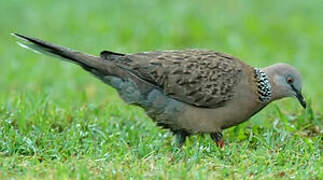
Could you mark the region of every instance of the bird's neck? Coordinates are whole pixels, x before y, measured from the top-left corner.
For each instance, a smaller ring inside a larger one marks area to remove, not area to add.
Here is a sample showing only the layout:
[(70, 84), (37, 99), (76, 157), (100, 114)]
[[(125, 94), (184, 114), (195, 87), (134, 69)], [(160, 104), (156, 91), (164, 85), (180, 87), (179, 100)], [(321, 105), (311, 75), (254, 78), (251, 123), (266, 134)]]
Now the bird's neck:
[(269, 103), (272, 98), (272, 89), (269, 77), (268, 76), (262, 69), (255, 68), (254, 71), (256, 82), (257, 87), (258, 100), (262, 103), (260, 104), (265, 104)]

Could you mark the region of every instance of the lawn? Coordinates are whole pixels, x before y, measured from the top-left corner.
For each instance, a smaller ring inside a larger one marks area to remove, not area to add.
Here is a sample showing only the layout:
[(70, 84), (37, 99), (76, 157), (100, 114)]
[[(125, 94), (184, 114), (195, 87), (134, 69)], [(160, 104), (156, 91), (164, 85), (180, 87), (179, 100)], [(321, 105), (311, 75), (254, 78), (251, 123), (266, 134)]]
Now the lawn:
[[(250, 179), (254, 178), (267, 179), (281, 178), (310, 179), (323, 179), (322, 141), (323, 83), (323, 28), (322, 13), (323, 3), (319, 0), (285, 0), (260, 1), (254, 0), (200, 1), (174, 0), (139, 1), (129, 0), (53, 1), (31, 0), (1, 0), (0, 6), (0, 179), (206, 179)], [(285, 62), (293, 65), (299, 69), (303, 76), (305, 97), (310, 103), (310, 107), (304, 111), (296, 99), (288, 98), (271, 104), (247, 122), (223, 131), (226, 144), (224, 149), (218, 149), (208, 136), (194, 136), (189, 138), (181, 151), (174, 149), (172, 145), (173, 138), (171, 133), (156, 126), (141, 108), (127, 105), (122, 102), (115, 91), (75, 65), (30, 52), (17, 46), (10, 32), (18, 32), (37, 37), (90, 53), (97, 54), (102, 50), (107, 49), (119, 52), (133, 52), (168, 49), (205, 48), (226, 52), (240, 58), (250, 65), (262, 67), (279, 62)]]

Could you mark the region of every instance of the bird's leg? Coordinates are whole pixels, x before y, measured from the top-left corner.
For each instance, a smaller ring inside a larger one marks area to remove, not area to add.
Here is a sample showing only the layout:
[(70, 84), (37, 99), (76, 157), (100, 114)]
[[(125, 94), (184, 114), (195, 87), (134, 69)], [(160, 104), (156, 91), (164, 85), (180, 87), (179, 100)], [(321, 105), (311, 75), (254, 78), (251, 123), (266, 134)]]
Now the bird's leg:
[(225, 147), (224, 146), (224, 143), (223, 136), (221, 132), (213, 132), (215, 133), (211, 133), (210, 136), (211, 137), (214, 142), (215, 140), (216, 145), (221, 148)]
[(182, 131), (177, 131), (179, 132), (174, 132), (175, 135), (174, 144), (176, 147), (181, 148), (185, 142), (186, 138), (188, 135), (186, 132)]

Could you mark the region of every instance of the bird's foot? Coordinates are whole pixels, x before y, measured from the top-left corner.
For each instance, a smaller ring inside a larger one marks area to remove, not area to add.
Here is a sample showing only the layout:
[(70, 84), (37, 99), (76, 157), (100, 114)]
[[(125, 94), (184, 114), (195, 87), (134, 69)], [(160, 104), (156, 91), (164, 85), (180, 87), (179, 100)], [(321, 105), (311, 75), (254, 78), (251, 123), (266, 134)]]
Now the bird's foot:
[(174, 132), (175, 135), (174, 144), (177, 148), (181, 148), (185, 142), (186, 141), (186, 137), (189, 135), (185, 132), (183, 131), (177, 131), (179, 132)]
[(215, 141), (216, 145), (221, 148), (225, 147), (224, 146), (224, 143), (223, 136), (221, 132), (214, 132), (216, 133), (211, 133), (210, 135), (213, 141)]
[(217, 142), (216, 143), (217, 146), (221, 148), (223, 148), (225, 144), (223, 139)]

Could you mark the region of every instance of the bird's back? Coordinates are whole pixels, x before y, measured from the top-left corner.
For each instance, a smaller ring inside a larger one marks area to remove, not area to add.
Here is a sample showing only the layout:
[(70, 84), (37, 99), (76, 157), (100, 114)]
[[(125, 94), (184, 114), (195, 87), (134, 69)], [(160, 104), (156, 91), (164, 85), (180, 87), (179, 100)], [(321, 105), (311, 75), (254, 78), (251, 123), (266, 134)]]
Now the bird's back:
[(194, 50), (170, 51), (159, 51), (127, 55), (116, 57), (116, 55), (110, 53), (106, 54), (101, 53), (101, 57), (111, 61), (121, 68), (127, 70), (143, 80), (158, 88), (166, 95), (192, 105), (200, 107), (211, 108), (219, 107), (231, 99), (233, 95), (233, 90), (239, 83), (241, 79), (241, 74), (246, 65), (238, 59), (228, 55), (213, 51), (192, 49)]

